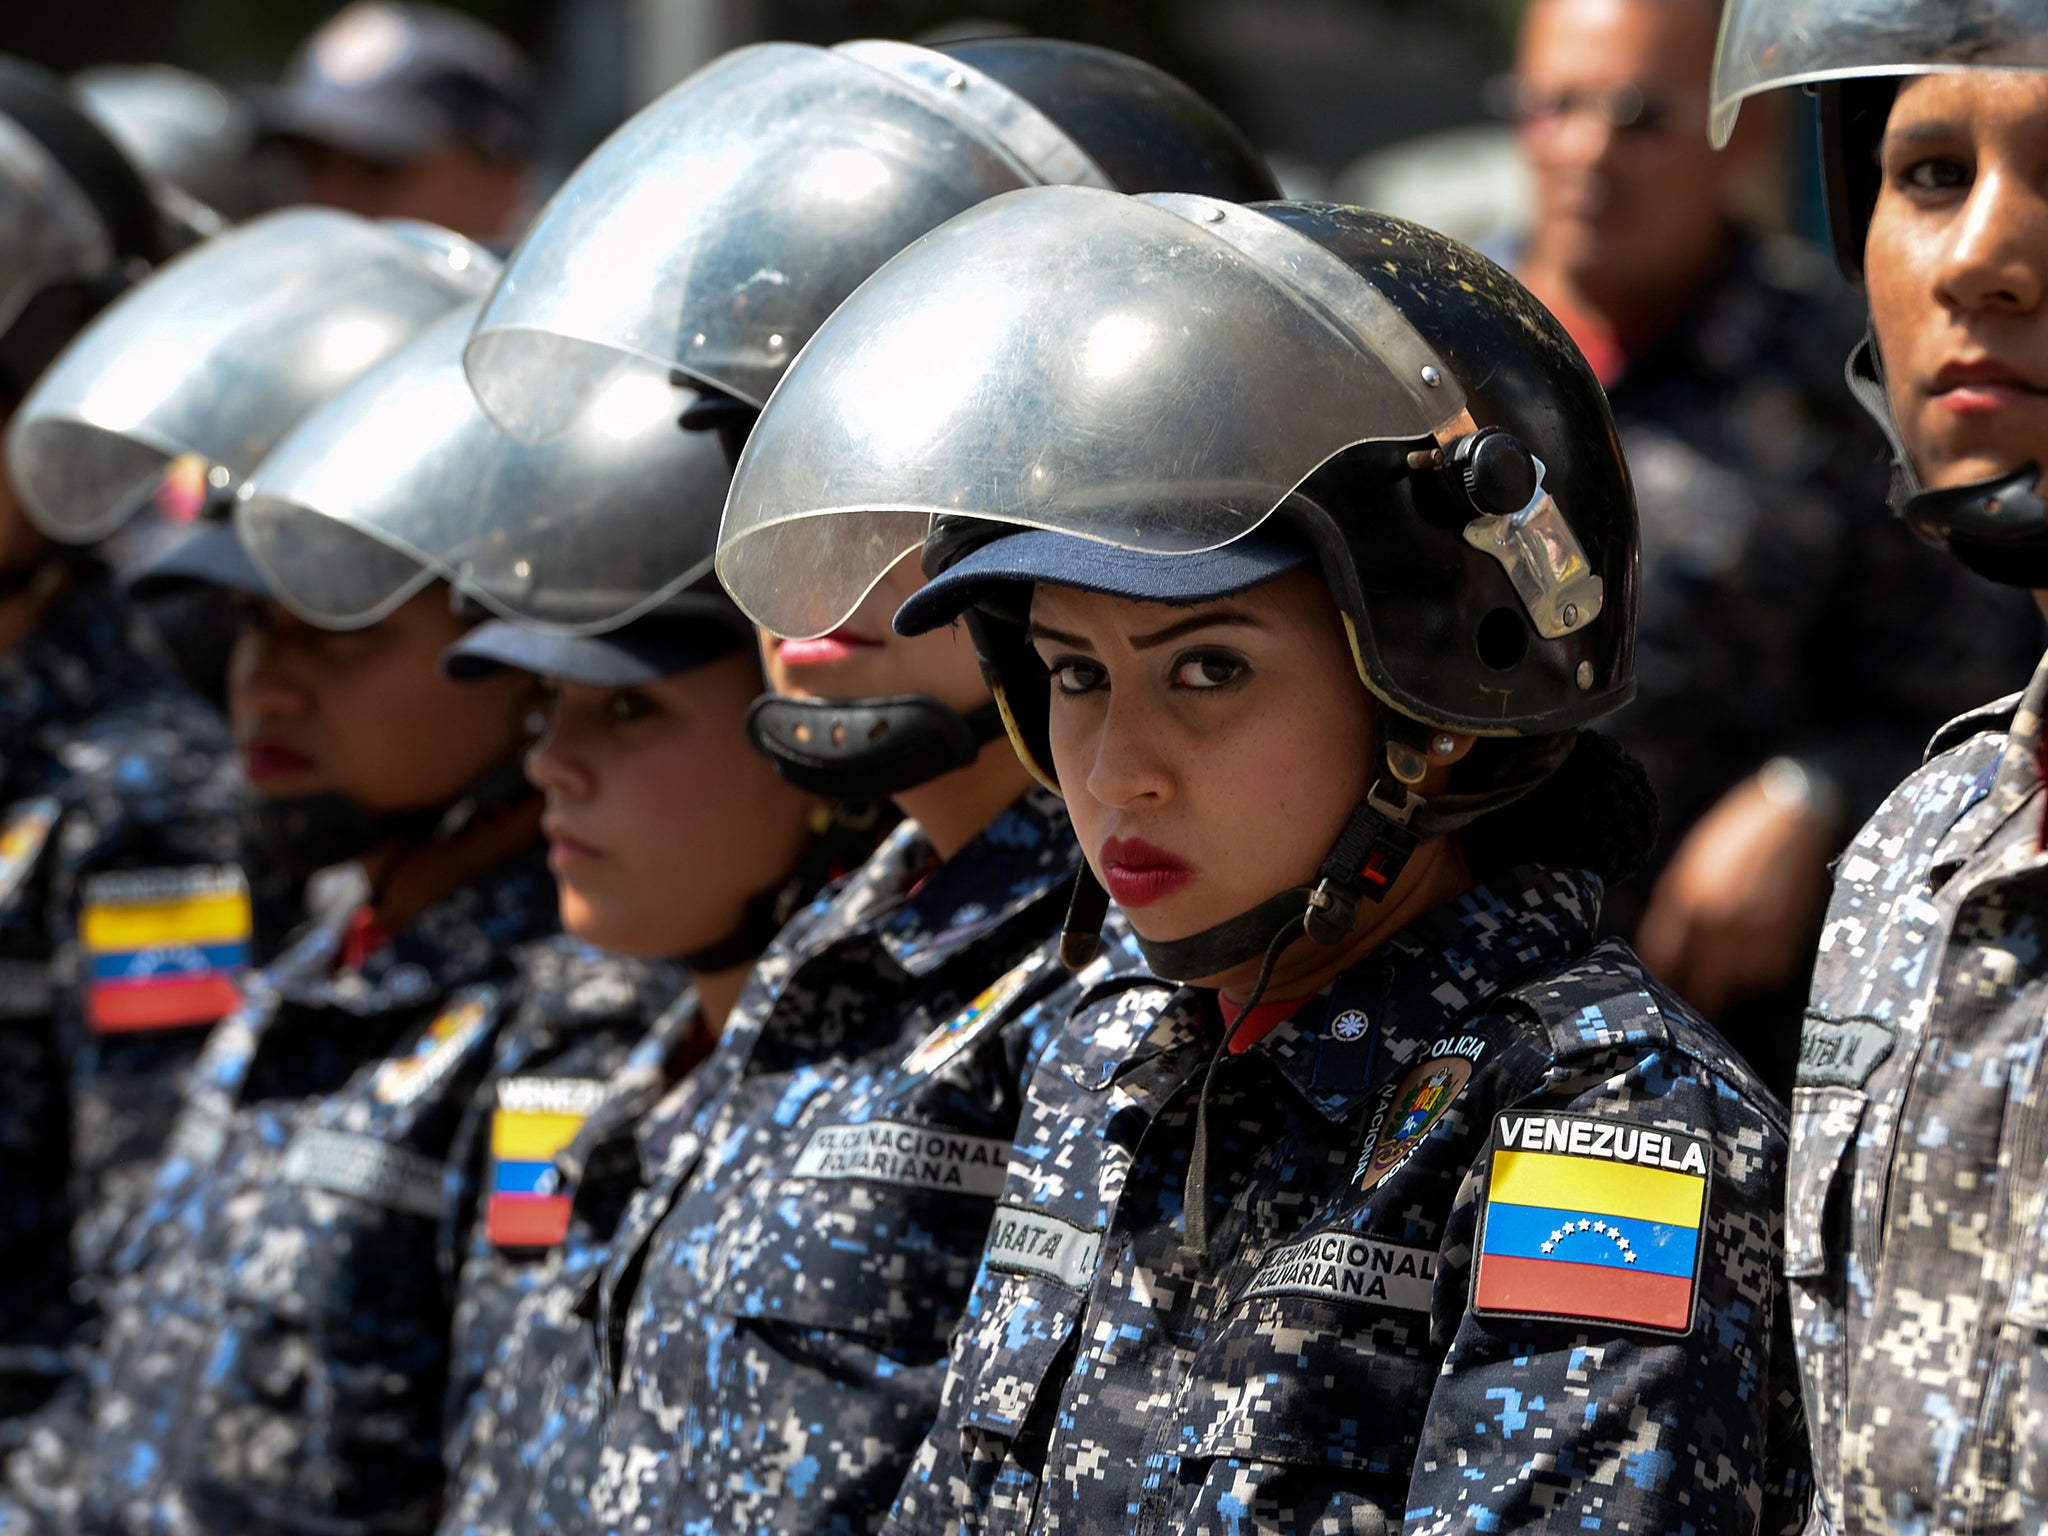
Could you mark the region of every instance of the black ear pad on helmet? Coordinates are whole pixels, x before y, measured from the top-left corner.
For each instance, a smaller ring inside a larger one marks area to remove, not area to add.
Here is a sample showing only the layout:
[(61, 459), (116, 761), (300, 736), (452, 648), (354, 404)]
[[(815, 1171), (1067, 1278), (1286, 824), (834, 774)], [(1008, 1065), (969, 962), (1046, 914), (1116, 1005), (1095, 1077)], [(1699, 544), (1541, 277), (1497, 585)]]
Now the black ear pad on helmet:
[(1826, 189), (1828, 221), (1838, 268), (1851, 283), (1862, 282), (1865, 242), (1883, 177), (1877, 155), (1898, 88), (1896, 79), (1880, 78), (1825, 83), (1818, 87), (1820, 150)]

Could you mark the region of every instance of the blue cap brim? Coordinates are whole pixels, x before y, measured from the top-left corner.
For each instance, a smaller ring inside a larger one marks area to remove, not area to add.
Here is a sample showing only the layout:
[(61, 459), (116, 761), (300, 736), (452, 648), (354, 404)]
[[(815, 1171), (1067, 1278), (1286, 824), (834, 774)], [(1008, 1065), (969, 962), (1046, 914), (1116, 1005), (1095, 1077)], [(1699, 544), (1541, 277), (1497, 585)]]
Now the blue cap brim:
[(734, 627), (712, 621), (654, 615), (601, 635), (576, 635), (531, 628), (496, 619), (482, 624), (442, 654), (442, 670), (456, 681), (475, 680), (509, 669), (594, 687), (625, 688), (642, 686), (704, 666), (740, 650), (750, 639)]
[(943, 627), (1002, 587), (1048, 584), (1137, 601), (1184, 606), (1236, 595), (1313, 562), (1313, 551), (1298, 533), (1270, 519), (1248, 534), (1220, 548), (1194, 553), (1144, 553), (1067, 534), (1030, 529), (1013, 533), (977, 548), (914, 594), (895, 614), (895, 631), (909, 637)]
[(230, 522), (207, 522), (138, 567), (125, 584), (130, 596), (148, 601), (193, 586), (210, 586), (267, 598), (271, 594), (265, 579), (248, 554)]

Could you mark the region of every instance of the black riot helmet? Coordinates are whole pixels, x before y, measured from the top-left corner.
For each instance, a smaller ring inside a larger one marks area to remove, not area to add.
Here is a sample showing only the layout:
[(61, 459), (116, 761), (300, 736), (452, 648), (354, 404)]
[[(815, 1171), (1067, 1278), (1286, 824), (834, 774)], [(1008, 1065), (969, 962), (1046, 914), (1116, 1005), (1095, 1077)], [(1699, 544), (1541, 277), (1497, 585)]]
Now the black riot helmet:
[[(512, 256), (470, 342), (465, 365), (483, 406), (513, 434), (538, 439), (563, 430), (624, 379), (680, 377), (725, 401), (735, 440), (824, 319), (885, 261), (956, 214), (1003, 192), (1063, 182), (1130, 191), (1175, 190), (1239, 201), (1277, 195), (1270, 171), (1228, 121), (1177, 81), (1145, 63), (1096, 47), (1039, 39), (1000, 39), (929, 48), (871, 39), (826, 49), (786, 43), (744, 48), (715, 61), (630, 120), (569, 179)], [(836, 702), (784, 699), (764, 704), (754, 719), (756, 741), (791, 781), (820, 794), (879, 796), (913, 787), (967, 762), (1002, 729), (993, 707), (964, 717), (927, 699)], [(676, 575), (650, 559), (644, 573), (651, 590)]]
[(0, 400), (18, 400), (59, 349), (106, 303), (173, 250), (173, 237), (142, 176), (112, 140), (67, 94), (61, 79), (14, 57), (0, 56)]
[[(718, 565), (739, 603), (776, 633), (812, 635), (833, 629), (905, 550), (923, 546), (931, 582), (897, 617), (907, 633), (965, 614), (1020, 757), (1049, 784), (1048, 675), (1023, 637), (1029, 586), (1039, 579), (1173, 602), (1227, 594), (1312, 557), (1346, 619), (1359, 675), (1380, 703), (1377, 781), (1314, 891), (1285, 892), (1219, 930), (1147, 952), (1162, 976), (1210, 975), (1265, 951), (1282, 927), (1333, 939), (1348, 931), (1358, 903), (1385, 894), (1414, 846), (1504, 808), (1542, 783), (1573, 750), (1575, 730), (1632, 697), (1637, 533), (1632, 489), (1599, 385), (1559, 325), (1512, 277), (1474, 253), (1416, 225), (1354, 209), (1282, 202), (1238, 208), (1214, 199), (1059, 188), (1017, 193), (966, 214), (886, 267), (821, 330), (758, 424), (734, 478)], [(1432, 731), (1482, 736), (1451, 793), (1427, 803), (1413, 792)]]
[[(1819, 96), (1820, 138), (1830, 226), (1839, 266), (1853, 282), (1862, 278), (1865, 247), (1880, 187), (1877, 155), (1901, 78), (1938, 71), (2048, 69), (2048, 0), (1728, 0), (1715, 71), (1712, 133), (1717, 144), (1726, 144), (1743, 101), (1759, 92), (1796, 85), (1808, 86)], [(1860, 347), (1849, 365), (1851, 391), (1884, 431), (1894, 448), (1893, 506), (1922, 539), (1948, 551), (1981, 576), (2007, 585), (2048, 586), (2048, 512), (2036, 463), (1980, 484), (1929, 492), (1921, 486), (1893, 421), (1884, 387), (1882, 359), (1873, 337)]]

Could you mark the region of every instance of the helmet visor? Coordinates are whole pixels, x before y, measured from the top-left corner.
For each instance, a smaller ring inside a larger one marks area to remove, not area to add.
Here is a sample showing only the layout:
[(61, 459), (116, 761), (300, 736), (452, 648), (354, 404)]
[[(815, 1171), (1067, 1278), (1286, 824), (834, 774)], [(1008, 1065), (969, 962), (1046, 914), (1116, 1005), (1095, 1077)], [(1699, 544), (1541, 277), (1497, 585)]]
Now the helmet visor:
[(1711, 134), (1717, 148), (1728, 143), (1743, 102), (1751, 96), (1781, 87), (1863, 77), (1909, 75), (1959, 68), (2048, 69), (2048, 0), (1727, 0), (1713, 80)]
[(39, 291), (58, 283), (90, 281), (107, 273), (113, 262), (112, 242), (105, 225), (82, 191), (43, 146), (14, 120), (0, 112), (0, 332), (4, 332)]
[[(675, 369), (759, 407), (812, 332), (855, 286), (909, 242), (972, 204), (1037, 179), (982, 123), (945, 105), (905, 74), (862, 61), (858, 53), (772, 43), (740, 50), (698, 72), (623, 126), (571, 176), (511, 258), (466, 354), (471, 383), (493, 417), (515, 435), (535, 440), (566, 428), (619, 373), (636, 369), (662, 378)], [(960, 73), (964, 90), (999, 93), (1004, 88)]]
[(890, 566), (921, 544), (935, 514), (1055, 530), (1143, 552), (1200, 551), (1250, 532), (1327, 459), (1358, 443), (1433, 438), (1464, 414), (1457, 379), (1387, 298), (1324, 247), (1254, 210), (1174, 193), (1137, 198), (1065, 186), (1010, 194), (960, 217), (885, 267), (825, 325), (757, 423), (736, 473), (720, 538), (719, 569), (729, 591), (755, 620), (782, 636), (817, 636), (842, 624)]
[(85, 543), (113, 533), (172, 458), (192, 453), (240, 478), (306, 412), (382, 360), (429, 321), (477, 294), (495, 273), (491, 256), (464, 240), (423, 225), (380, 224), (328, 210), (300, 209), (265, 216), (190, 251), (114, 304), (81, 333), (38, 382), (9, 427), (7, 459), (31, 518), (51, 537)]
[(372, 373), (296, 427), (257, 470), (236, 513), (242, 538), (282, 601), (313, 623), (334, 629), (375, 623), (438, 575), (512, 621), (578, 631), (608, 630), (709, 576), (728, 469), (716, 433), (682, 431), (676, 416), (696, 397), (688, 391), (636, 373), (615, 381), (566, 432), (537, 445), (506, 437), (482, 411), (465, 380), (461, 357), (476, 311), (467, 306), (436, 324)]

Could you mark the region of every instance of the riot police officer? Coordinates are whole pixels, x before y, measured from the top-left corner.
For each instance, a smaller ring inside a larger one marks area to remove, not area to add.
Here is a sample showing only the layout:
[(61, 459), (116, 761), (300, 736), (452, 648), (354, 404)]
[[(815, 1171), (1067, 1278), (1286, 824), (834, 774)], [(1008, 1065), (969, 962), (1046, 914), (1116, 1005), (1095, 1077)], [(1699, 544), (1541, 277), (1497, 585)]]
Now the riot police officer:
[[(940, 1411), (890, 1520), (893, 1531), (1014, 1530), (1797, 1529), (1804, 1515), (1793, 1394), (1778, 1388), (1775, 1184), (1787, 1141), (1783, 1111), (1722, 1040), (1596, 928), (1601, 884), (1642, 856), (1652, 823), (1640, 769), (1582, 729), (1631, 693), (1635, 512), (1603, 396), (1564, 332), (1504, 271), (1430, 231), (1352, 209), (1046, 188), (968, 212), (883, 269), (820, 330), (764, 412), (735, 476), (719, 560), (730, 590), (771, 629), (824, 625), (932, 517), (927, 584), (896, 616), (899, 632), (933, 634), (963, 611), (1022, 758), (1064, 793), (1092, 873), (1123, 908), (1152, 972), (1096, 987), (1038, 1062)], [(1068, 931), (1077, 944), (1103, 908), (1089, 883)], [(913, 429), (878, 430), (870, 402), (885, 393)], [(815, 586), (784, 581), (800, 550)]]
[[(378, 615), (348, 630), (287, 603), (289, 568), (239, 562), (232, 528), (207, 529), (214, 578), (244, 591), (228, 695), (238, 746), (282, 847), (322, 861), (354, 857), (364, 878), (362, 898), (309, 924), (248, 984), (243, 1005), (208, 1037), (148, 1204), (123, 1231), (88, 1392), (44, 1414), (9, 1468), (10, 1517), (32, 1528), (127, 1530), (168, 1518), (218, 1528), (428, 1529), (439, 1501), (438, 1437), (449, 1333), (445, 1235), (473, 1206), (456, 1140), (519, 993), (518, 950), (553, 931), (556, 905), (537, 836), (539, 808), (519, 769), (533, 697), (518, 674), (459, 686), (440, 674), (441, 653), (471, 627), (429, 569), (361, 538), (343, 558), (358, 581), (402, 573)], [(239, 510), (274, 509), (295, 544), (331, 552), (353, 497), (370, 499), (383, 488), (363, 470), (361, 424), (386, 396), (410, 397), (422, 351), (445, 365), (470, 313), (455, 313), (452, 332), (428, 330), (293, 428), (254, 474)], [(432, 421), (412, 416), (414, 456), (432, 443)]]
[[(297, 910), (293, 852), (276, 845), (251, 853), (237, 826), (249, 809), (219, 718), (123, 639), (129, 628), (96, 557), (122, 543), (131, 556), (147, 541), (125, 524), (173, 455), (188, 454), (225, 487), (289, 424), (475, 285), (469, 247), (334, 214), (283, 214), (184, 255), (94, 319), (13, 411), (9, 463), (35, 544), (47, 615), (17, 652), (18, 729), (37, 745), (9, 763), (16, 871), (9, 918), (22, 1006), (10, 1044), (49, 1028), (50, 1066), (13, 1074), (8, 1091), (50, 1096), (51, 1126), (15, 1128), (7, 1139), (37, 1166), (7, 1180), (48, 1222), (10, 1272), (88, 1303), (117, 1233), (142, 1200), (177, 1109), (180, 1080), (214, 1021), (234, 1007), (242, 969), (284, 934)], [(40, 1026), (25, 993), (35, 945), (54, 944), (53, 988)], [(46, 1321), (36, 1342), (54, 1346), (60, 1330)]]
[[(1000, 744), (1000, 717), (968, 647), (944, 635), (904, 641), (887, 619), (918, 578), (907, 568), (885, 573), (840, 625), (768, 647), (773, 696), (754, 708), (754, 737), (792, 784), (821, 794), (887, 796), (910, 820), (832, 895), (795, 920), (763, 957), (709, 1061), (637, 1133), (650, 1183), (629, 1208), (584, 1310), (594, 1319), (592, 1366), (544, 1434), (490, 1474), (529, 1480), (529, 1514), (503, 1501), (510, 1525), (858, 1532), (877, 1525), (930, 1415), (1014, 1130), (1022, 1069), (1079, 993), (1056, 959), (1054, 935), (1076, 863), (1065, 815)], [(572, 178), (513, 259), (469, 346), (470, 374), (487, 409), (532, 436), (677, 374), (724, 398), (736, 439), (824, 315), (886, 258), (948, 216), (992, 194), (1045, 180), (1200, 188), (1225, 196), (1263, 195), (1271, 179), (1233, 129), (1175, 81), (1129, 59), (1077, 45), (1012, 40), (932, 50), (890, 43), (747, 48), (714, 64), (633, 121)], [(649, 563), (655, 590), (683, 572)]]
[[(2042, 1160), (2035, 1152), (2048, 1121), (2038, 1075), (2048, 983), (2040, 946), (2044, 923), (2041, 733), (2047, 666), (2018, 694), (1960, 718), (1935, 736), (1926, 764), (1894, 791), (1841, 857), (1800, 1047), (1787, 1216), (1787, 1258), (1814, 1449), (1821, 1530), (2030, 1529), (2042, 1524), (2048, 1385), (2040, 1376)], [(2041, 593), (2048, 585), (2048, 514), (2036, 488), (2048, 446), (2048, 328), (2042, 167), (2048, 148), (2048, 11), (2024, 0), (1755, 4), (1729, 5), (1716, 77), (1716, 133), (1724, 139), (1746, 97), (1779, 86), (1811, 82), (1819, 94), (1831, 223), (1840, 265), (1865, 285), (1873, 326), (1851, 363), (1851, 383), (1894, 445), (1893, 506), (1916, 532), (1986, 578)]]

